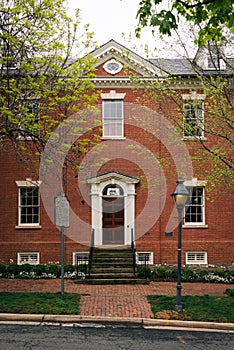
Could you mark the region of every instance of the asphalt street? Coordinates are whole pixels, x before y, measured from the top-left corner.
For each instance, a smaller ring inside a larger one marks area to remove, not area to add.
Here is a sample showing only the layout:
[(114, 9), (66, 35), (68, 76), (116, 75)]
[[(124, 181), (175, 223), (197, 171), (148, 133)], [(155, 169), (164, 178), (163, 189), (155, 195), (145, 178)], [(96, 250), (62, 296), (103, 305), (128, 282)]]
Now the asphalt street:
[(81, 349), (88, 350), (174, 350), (230, 350), (234, 349), (234, 333), (220, 332), (195, 331), (146, 329), (139, 327), (132, 327), (121, 325), (109, 326), (101, 325), (86, 325), (82, 327), (39, 325), (41, 326), (0, 324), (0, 349), (3, 350), (67, 350)]

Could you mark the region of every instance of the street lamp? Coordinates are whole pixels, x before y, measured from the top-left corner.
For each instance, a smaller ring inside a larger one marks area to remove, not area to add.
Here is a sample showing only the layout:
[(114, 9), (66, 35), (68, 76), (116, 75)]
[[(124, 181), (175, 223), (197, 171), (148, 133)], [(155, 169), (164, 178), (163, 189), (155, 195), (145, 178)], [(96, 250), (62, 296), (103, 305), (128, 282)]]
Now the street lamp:
[(178, 179), (177, 181), (177, 185), (174, 191), (171, 195), (174, 199), (178, 213), (178, 266), (177, 285), (176, 289), (177, 291), (176, 302), (176, 306), (175, 307), (177, 311), (182, 311), (181, 296), (181, 288), (182, 290), (181, 281), (181, 263), (182, 241), (182, 210), (184, 209), (189, 193), (185, 186), (183, 184), (184, 181), (182, 179)]

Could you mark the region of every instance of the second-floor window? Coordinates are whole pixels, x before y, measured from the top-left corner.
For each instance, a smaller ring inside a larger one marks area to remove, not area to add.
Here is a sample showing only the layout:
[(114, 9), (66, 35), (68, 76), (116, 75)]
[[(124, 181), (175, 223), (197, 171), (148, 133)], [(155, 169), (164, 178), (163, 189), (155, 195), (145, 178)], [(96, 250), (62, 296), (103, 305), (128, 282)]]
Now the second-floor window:
[(37, 187), (19, 187), (19, 225), (28, 225), (30, 226), (35, 225), (39, 225), (39, 188)]
[(192, 100), (184, 100), (183, 110), (184, 116), (183, 115), (184, 120), (183, 121), (183, 136), (186, 137), (196, 138), (197, 137), (203, 137), (204, 135), (204, 127), (203, 106), (203, 101), (201, 100), (196, 100), (190, 99)]
[(39, 124), (40, 120), (39, 111), (40, 113), (39, 106), (39, 100), (37, 99), (25, 99), (27, 100), (21, 102), (20, 110), (19, 125), (20, 132), (19, 133), (19, 138), (22, 139), (27, 140), (31, 140), (34, 136), (39, 134), (39, 129), (40, 125)]
[(123, 137), (123, 101), (121, 100), (103, 100), (103, 137)]
[(124, 137), (124, 101), (125, 93), (118, 93), (114, 90), (112, 90), (108, 93), (104, 93), (101, 95), (102, 99), (102, 119), (103, 129), (102, 136), (105, 138), (116, 138), (116, 139)]

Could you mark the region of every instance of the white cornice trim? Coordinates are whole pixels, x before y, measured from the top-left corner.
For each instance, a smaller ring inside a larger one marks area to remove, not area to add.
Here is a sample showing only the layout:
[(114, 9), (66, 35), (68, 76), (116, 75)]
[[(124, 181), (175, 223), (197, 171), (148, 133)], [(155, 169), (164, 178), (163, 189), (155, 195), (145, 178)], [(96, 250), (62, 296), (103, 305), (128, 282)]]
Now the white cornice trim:
[(100, 175), (87, 179), (87, 183), (92, 184), (96, 184), (111, 180), (117, 180), (122, 182), (135, 184), (139, 183), (140, 179), (135, 177), (127, 176), (129, 175), (122, 174), (115, 172), (111, 172), (107, 173)]
[(110, 59), (115, 58), (124, 65), (125, 65), (132, 69), (137, 71), (141, 75), (157, 76), (161, 76), (165, 77), (169, 75), (157, 67), (147, 60), (130, 50), (113, 40), (112, 40), (100, 47), (96, 50), (91, 53), (97, 60), (96, 67)]

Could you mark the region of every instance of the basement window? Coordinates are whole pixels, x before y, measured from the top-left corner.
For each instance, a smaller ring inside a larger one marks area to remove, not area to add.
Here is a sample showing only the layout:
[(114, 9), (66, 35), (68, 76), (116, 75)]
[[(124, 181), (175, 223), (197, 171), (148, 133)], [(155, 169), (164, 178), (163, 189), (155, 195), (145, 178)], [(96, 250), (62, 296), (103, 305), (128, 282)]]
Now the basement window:
[(153, 252), (137, 252), (136, 255), (136, 264), (139, 265), (145, 265), (143, 264), (152, 265), (153, 263)]
[(186, 252), (186, 264), (207, 264), (207, 252)]
[(78, 266), (76, 265), (84, 264), (88, 264), (89, 258), (89, 253), (87, 252), (74, 252), (73, 255), (73, 265)]
[(20, 252), (18, 253), (17, 254), (17, 264), (21, 265), (24, 264), (29, 264), (34, 265), (39, 264), (39, 252)]

